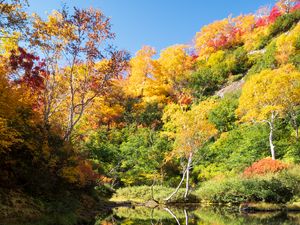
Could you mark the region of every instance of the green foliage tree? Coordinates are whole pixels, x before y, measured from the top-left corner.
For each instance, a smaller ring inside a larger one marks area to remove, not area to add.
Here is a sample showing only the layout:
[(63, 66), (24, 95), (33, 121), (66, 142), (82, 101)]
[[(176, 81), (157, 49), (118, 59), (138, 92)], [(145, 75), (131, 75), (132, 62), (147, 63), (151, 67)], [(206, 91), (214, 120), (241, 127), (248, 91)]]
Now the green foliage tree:
[(155, 181), (158, 181), (163, 179), (162, 167), (165, 153), (169, 150), (169, 145), (166, 139), (160, 137), (159, 134), (148, 128), (139, 128), (133, 133), (129, 136), (127, 140), (120, 145), (121, 161), (121, 165), (120, 165), (122, 173), (121, 180), (127, 185), (135, 185), (150, 184)]
[(265, 140), (268, 136), (268, 127), (264, 124), (258, 124), (254, 125), (245, 125), (239, 126), (232, 130), (221, 134), (221, 135), (215, 142), (211, 143), (198, 153), (204, 158), (195, 167), (193, 172), (199, 181), (211, 179), (216, 176), (221, 176), (225, 174), (236, 174), (252, 163), (262, 158), (267, 156), (267, 150), (269, 146)]
[(210, 121), (214, 124), (219, 131), (220, 132), (226, 132), (233, 129), (235, 127), (235, 123), (237, 119), (235, 112), (238, 106), (238, 96), (236, 95), (226, 95), (223, 99), (219, 100), (216, 107), (212, 109), (208, 116), (209, 120)]

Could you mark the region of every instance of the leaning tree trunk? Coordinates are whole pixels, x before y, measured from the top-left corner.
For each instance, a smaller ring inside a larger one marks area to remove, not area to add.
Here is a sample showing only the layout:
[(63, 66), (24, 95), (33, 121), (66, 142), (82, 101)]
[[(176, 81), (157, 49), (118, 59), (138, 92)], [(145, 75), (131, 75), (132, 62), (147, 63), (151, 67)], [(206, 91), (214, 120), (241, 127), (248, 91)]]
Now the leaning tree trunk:
[(192, 154), (192, 151), (189, 155), (187, 167), (186, 172), (186, 188), (184, 197), (186, 200), (188, 195), (189, 189), (189, 173), (192, 161), (193, 152)]
[(163, 200), (167, 201), (170, 200), (178, 191), (183, 182), (188, 169), (188, 168), (187, 166), (183, 173), (182, 178), (179, 184), (173, 193), (171, 193), (168, 197)]

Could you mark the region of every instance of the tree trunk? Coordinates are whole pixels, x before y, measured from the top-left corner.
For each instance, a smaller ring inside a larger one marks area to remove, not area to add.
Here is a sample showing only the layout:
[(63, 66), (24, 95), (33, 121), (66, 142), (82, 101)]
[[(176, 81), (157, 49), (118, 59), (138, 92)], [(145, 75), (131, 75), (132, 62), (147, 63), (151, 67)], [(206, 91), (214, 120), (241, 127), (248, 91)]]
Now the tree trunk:
[(273, 125), (270, 125), (270, 131), (269, 138), (270, 148), (273, 161), (274, 159), (275, 161), (275, 147), (273, 143)]
[(171, 195), (169, 196), (165, 199), (163, 200), (167, 201), (171, 199), (178, 191), (183, 182), (187, 171), (187, 166), (185, 170), (183, 173), (182, 178), (179, 184), (173, 193), (169, 194)]
[(191, 165), (192, 159), (192, 155), (193, 157), (192, 151), (189, 155), (188, 162), (186, 170), (186, 188), (184, 197), (186, 200), (188, 195), (189, 189), (189, 173)]
[(273, 143), (273, 138), (274, 124), (274, 120), (276, 116), (274, 113), (275, 112), (272, 112), (271, 119), (271, 120), (266, 122), (268, 122), (270, 128), (269, 139), (270, 148), (272, 159), (275, 160), (275, 147)]

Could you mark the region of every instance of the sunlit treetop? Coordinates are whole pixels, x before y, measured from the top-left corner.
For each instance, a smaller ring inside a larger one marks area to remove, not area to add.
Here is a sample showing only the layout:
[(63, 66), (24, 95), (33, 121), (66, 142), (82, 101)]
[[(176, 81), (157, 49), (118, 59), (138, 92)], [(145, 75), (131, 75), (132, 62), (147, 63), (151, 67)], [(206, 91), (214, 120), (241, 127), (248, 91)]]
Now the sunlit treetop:
[(23, 30), (23, 32), (26, 27), (27, 19), (27, 15), (24, 10), (24, 7), (28, 5), (27, 0), (4, 0), (0, 1), (0, 30), (5, 29), (6, 32), (13, 32), (17, 30), (21, 31), (22, 30)]
[(240, 116), (242, 121), (262, 121), (266, 120), (272, 116), (272, 114), (277, 115), (282, 117), (292, 109), (295, 105), (299, 104), (300, 94), (300, 72), (293, 66), (289, 64), (278, 69), (272, 70), (267, 69), (258, 74), (254, 75), (244, 85), (241, 96), (239, 100), (239, 106), (236, 112)]

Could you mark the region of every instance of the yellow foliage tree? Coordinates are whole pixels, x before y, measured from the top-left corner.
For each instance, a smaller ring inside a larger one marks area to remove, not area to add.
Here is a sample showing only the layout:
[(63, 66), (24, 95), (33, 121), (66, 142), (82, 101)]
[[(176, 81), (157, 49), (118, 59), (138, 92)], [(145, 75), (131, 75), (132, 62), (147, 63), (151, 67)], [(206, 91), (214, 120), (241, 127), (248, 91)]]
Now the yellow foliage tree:
[(288, 63), (289, 59), (294, 55), (299, 54), (299, 50), (297, 50), (296, 46), (298, 41), (300, 37), (300, 23), (298, 23), (294, 29), (287, 33), (285, 33), (279, 36), (276, 41), (276, 61), (277, 59), (278, 63), (283, 64)]
[(160, 96), (165, 95), (164, 98), (165, 99), (169, 96), (175, 96), (178, 98), (182, 92), (186, 92), (185, 87), (189, 77), (191, 70), (193, 66), (193, 62), (192, 58), (188, 53), (188, 45), (173, 45), (161, 51), (160, 57), (154, 61), (154, 79), (152, 91), (154, 93), (156, 89), (160, 90)]
[(173, 150), (166, 160), (170, 159), (174, 157), (184, 157), (187, 161), (186, 165), (183, 171), (182, 179), (177, 188), (166, 200), (169, 200), (178, 190), (186, 176), (186, 188), (185, 197), (186, 199), (188, 194), (189, 188), (189, 172), (192, 166), (192, 160), (194, 155), (196, 151), (200, 148), (212, 137), (217, 134), (217, 130), (213, 124), (209, 122), (208, 117), (210, 111), (216, 106), (215, 101), (211, 100), (206, 100), (197, 105), (192, 106), (191, 110), (187, 111), (183, 110), (180, 106), (174, 104), (167, 107), (164, 114), (163, 119), (165, 123), (164, 127), (167, 131), (167, 135), (174, 139), (174, 146)]
[(21, 141), (21, 140), (19, 137), (19, 133), (13, 129), (7, 126), (7, 121), (3, 118), (0, 117), (0, 153), (4, 153), (9, 150), (12, 145), (17, 143)]
[[(45, 127), (49, 127), (51, 121), (63, 123), (64, 139), (69, 140), (74, 130), (86, 113), (86, 111), (92, 104), (96, 97), (103, 96), (110, 85), (112, 79), (118, 77), (126, 66), (125, 60), (126, 55), (123, 51), (106, 50), (108, 40), (112, 39), (114, 35), (111, 31), (110, 20), (99, 10), (91, 9), (73, 9), (71, 16), (67, 10), (62, 13), (55, 11), (44, 20), (35, 15), (33, 25), (33, 33), (31, 39), (31, 44), (39, 49), (45, 59), (47, 75), (42, 95), (44, 108), (43, 110)], [(104, 52), (109, 53), (109, 57), (104, 58)]]
[[(10, 51), (6, 47), (6, 45), (0, 45), (0, 53), (2, 49), (3, 55), (0, 56), (0, 119), (0, 153), (4, 153), (10, 150), (10, 149), (14, 144), (22, 142), (19, 132), (11, 126), (11, 121), (17, 121), (24, 120), (20, 117), (19, 108), (32, 108), (33, 102), (26, 88), (23, 88), (20, 84), (19, 86), (13, 85), (13, 83), (9, 81), (10, 70), (6, 56), (8, 56), (7, 51)], [(13, 45), (9, 45), (12, 47)], [(15, 43), (14, 41), (11, 42)]]
[(152, 58), (156, 52), (155, 53), (155, 49), (149, 46), (144, 46), (143, 48), (136, 53), (135, 57), (133, 57), (130, 61), (130, 70), (128, 78), (124, 87), (124, 90), (127, 95), (133, 97), (139, 97), (143, 96), (145, 91), (150, 83), (153, 76), (152, 74), (153, 70), (153, 60)]
[(275, 147), (273, 143), (273, 132), (276, 118), (283, 117), (289, 113), (293, 114), (296, 106), (300, 104), (300, 73), (290, 64), (287, 65), (275, 70), (264, 70), (260, 73), (252, 76), (244, 85), (241, 96), (239, 100), (239, 106), (236, 112), (241, 117), (241, 121), (256, 122), (266, 122), (270, 128), (269, 140), (272, 159), (275, 159)]
[(170, 85), (176, 89), (180, 90), (180, 83), (186, 80), (192, 67), (192, 59), (187, 52), (188, 46), (184, 45), (174, 45), (162, 50), (159, 59), (155, 60), (154, 64), (155, 66), (155, 70), (154, 77), (158, 80), (166, 85)]

